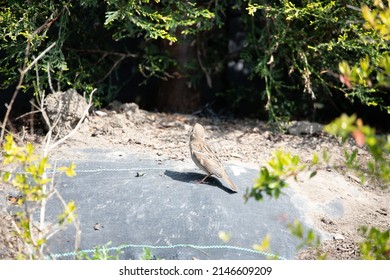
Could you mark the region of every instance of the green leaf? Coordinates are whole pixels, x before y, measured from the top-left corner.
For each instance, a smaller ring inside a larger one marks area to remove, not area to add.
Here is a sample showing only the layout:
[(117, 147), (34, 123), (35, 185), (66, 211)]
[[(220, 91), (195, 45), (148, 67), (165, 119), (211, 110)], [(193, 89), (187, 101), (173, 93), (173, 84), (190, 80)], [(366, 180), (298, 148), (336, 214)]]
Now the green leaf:
[(318, 163), (319, 158), (317, 154), (318, 153), (314, 153), (313, 155), (312, 164), (314, 165)]
[(315, 175), (316, 177), (317, 171), (313, 171), (313, 173), (312, 171), (309, 177), (309, 178), (313, 178)]
[(110, 11), (106, 12), (106, 13), (104, 25), (107, 26), (111, 24), (116, 20), (119, 18), (119, 11)]
[(34, 151), (34, 147), (31, 143), (27, 143), (26, 147), (26, 151), (29, 156), (30, 156), (32, 155)]
[(344, 75), (349, 77), (351, 74), (351, 70), (349, 64), (345, 61), (341, 61), (343, 62), (339, 63), (339, 69), (340, 73), (342, 73)]
[(153, 257), (153, 255), (150, 249), (151, 248), (148, 248), (144, 247), (143, 250), (143, 255), (141, 256), (141, 260), (151, 260)]
[(218, 234), (219, 239), (226, 243), (230, 241), (229, 240), (231, 239), (231, 234), (227, 232), (223, 231), (219, 231)]
[(3, 173), (2, 178), (3, 182), (7, 182), (9, 181), (11, 177), (11, 173), (7, 171)]
[(37, 174), (41, 176), (43, 175), (45, 171), (48, 166), (47, 164), (48, 158), (49, 157), (45, 157), (43, 158), (39, 161), (37, 173), (39, 173)]
[(262, 244), (255, 244), (253, 245), (253, 249), (254, 249), (261, 252), (268, 252), (270, 249), (270, 235), (267, 234), (263, 239), (261, 243)]
[(65, 173), (68, 177), (72, 177), (76, 176), (76, 172), (75, 171), (76, 165), (73, 163), (72, 163), (67, 167), (60, 167), (56, 170), (60, 171), (64, 171)]

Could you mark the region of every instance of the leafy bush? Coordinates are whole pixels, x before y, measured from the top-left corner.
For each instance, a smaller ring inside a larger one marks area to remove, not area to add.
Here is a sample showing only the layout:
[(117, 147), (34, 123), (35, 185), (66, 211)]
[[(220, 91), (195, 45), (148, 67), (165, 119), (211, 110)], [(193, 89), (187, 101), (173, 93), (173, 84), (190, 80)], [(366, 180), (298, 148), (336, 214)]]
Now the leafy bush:
[[(3, 31), (0, 37), (0, 49), (4, 58), (0, 60), (0, 73), (4, 75), (3, 89), (15, 84), (19, 76), (18, 68), (23, 63), (26, 43), (31, 41), (31, 60), (35, 57), (52, 42), (57, 42), (55, 50), (45, 57), (39, 71), (50, 69), (53, 80), (57, 82), (58, 89), (72, 87), (81, 91), (91, 92), (94, 87), (99, 88), (95, 100), (95, 105), (100, 105), (104, 102), (112, 101), (125, 84), (139, 73), (146, 79), (152, 77), (165, 78), (173, 76), (166, 70), (175, 63), (168, 54), (160, 51), (160, 40), (166, 40), (172, 43), (178, 41), (179, 37), (193, 34), (209, 28), (214, 25), (214, 14), (207, 9), (188, 1), (174, 1), (170, 0), (156, 1), (99, 1), (93, 0), (71, 1), (54, 1), (50, 0), (29, 2), (14, 0), (0, 8), (0, 27)], [(33, 89), (35, 74), (26, 76), (25, 90)], [(127, 63), (125, 73), (119, 72), (120, 66)], [(40, 82), (48, 88), (47, 79)]]
[(348, 104), (344, 99), (344, 95), (351, 101), (357, 100), (366, 105), (370, 105), (371, 90), (363, 87), (348, 94), (340, 86), (337, 74), (338, 70), (336, 62), (344, 60), (356, 60), (362, 56), (378, 57), (385, 44), (374, 31), (365, 29), (361, 24), (361, 15), (358, 8), (362, 2), (368, 4), (372, 1), (338, 1), (291, 1), (281, 0), (265, 4), (261, 1), (249, 1), (247, 9), (250, 18), (245, 19), (249, 30), (247, 39), (248, 43), (242, 54), (247, 63), (251, 63), (253, 71), (251, 75), (254, 79), (258, 77), (265, 80), (265, 90), (261, 93), (266, 101), (271, 120), (287, 114), (294, 114), (309, 116), (326, 108), (328, 117), (330, 108), (336, 106), (338, 111), (349, 111)]
[[(239, 0), (230, 5), (223, 1), (198, 2), (165, 0), (146, 1), (134, 0), (125, 2), (117, 0), (103, 1), (90, 0), (72, 1), (57, 1), (47, 0), (30, 2), (13, 0), (0, 8), (0, 48), (3, 57), (0, 61), (0, 71), (3, 77), (3, 88), (15, 84), (23, 61), (26, 42), (31, 39), (31, 60), (50, 44), (56, 41), (56, 46), (44, 59), (38, 71), (50, 70), (58, 88), (72, 87), (78, 90), (89, 92), (96, 87), (95, 105), (100, 105), (113, 100), (119, 92), (124, 91), (125, 83), (145, 83), (149, 78), (172, 79), (184, 74), (188, 80), (187, 86), (193, 88), (204, 84), (212, 88), (208, 94), (217, 93), (226, 99), (225, 105), (240, 111), (243, 105), (256, 103), (259, 112), (266, 109), (271, 120), (280, 121), (290, 117), (323, 116), (322, 110), (336, 109), (340, 111), (347, 111), (350, 104), (345, 98), (386, 109), (388, 105), (381, 88), (358, 87), (352, 90), (341, 87), (335, 63), (343, 60), (357, 62), (362, 57), (368, 57), (371, 64), (378, 61), (387, 45), (374, 28), (366, 29), (361, 25), (360, 3), (370, 5), (372, 1), (279, 1)], [(187, 42), (194, 46), (195, 56), (183, 65), (170, 51), (170, 47), (177, 46)], [(226, 76), (231, 69), (230, 62), (240, 63), (242, 77), (236, 80)], [(34, 76), (30, 72), (24, 90), (33, 89)], [(44, 77), (40, 84), (48, 84)], [(235, 36), (243, 37), (235, 42)]]
[[(24, 62), (26, 45), (28, 45), (31, 55), (27, 64), (31, 62), (49, 45), (54, 42), (57, 42), (56, 46), (50, 53), (50, 55), (44, 58), (39, 70), (46, 70), (49, 63), (51, 70), (57, 74), (56, 78), (63, 83), (63, 77), (59, 77), (63, 72), (69, 70), (63, 54), (62, 47), (66, 37), (66, 27), (68, 16), (67, 11), (70, 7), (69, 1), (55, 1), (45, 0), (43, 1), (34, 1), (34, 3), (23, 1), (9, 1), (7, 5), (2, 5), (0, 9), (0, 27), (2, 31), (0, 37), (0, 48), (2, 55), (0, 62), (0, 72), (3, 76), (2, 81), (2, 89), (15, 84), (18, 79), (20, 74), (18, 70)], [(27, 75), (26, 80), (29, 82), (23, 88), (32, 88), (35, 77), (35, 73)], [(55, 25), (57, 33), (53, 35), (50, 31)]]
[(385, 7), (382, 1), (374, 1), (375, 9), (371, 10), (366, 4), (361, 7), (362, 15), (365, 21), (364, 26), (367, 30), (371, 30), (378, 34), (373, 38), (367, 38), (366, 41), (371, 41), (379, 46), (379, 52), (367, 55), (360, 58), (358, 65), (357, 63), (351, 68), (346, 59), (339, 64), (340, 79), (347, 87), (349, 91), (348, 95), (354, 95), (362, 89), (369, 93), (364, 96), (365, 103), (370, 106), (377, 106), (382, 109), (386, 110), (390, 115), (390, 109), (389, 100), (386, 94), (386, 90), (390, 85), (390, 57), (387, 48), (390, 37), (390, 26), (389, 22), (390, 16), (390, 9)]
[[(17, 197), (11, 197), (18, 205), (22, 206), (16, 214), (16, 218), (13, 222), (14, 228), (18, 237), (23, 241), (25, 248), (20, 248), (19, 258), (38, 259), (43, 259), (45, 244), (49, 238), (59, 231), (64, 224), (75, 222), (75, 213), (76, 207), (73, 201), (66, 203), (59, 197), (64, 207), (64, 212), (59, 214), (57, 223), (52, 224), (48, 226), (45, 220), (45, 210), (47, 200), (54, 195), (58, 195), (53, 184), (53, 178), (48, 176), (48, 169), (50, 166), (48, 162), (48, 157), (41, 157), (36, 153), (33, 145), (29, 143), (25, 146), (17, 146), (12, 137), (8, 135), (3, 146), (4, 150), (4, 159), (3, 164), (4, 168), (9, 167), (21, 168), (13, 171), (4, 170), (0, 170), (1, 181), (20, 193)], [(61, 167), (57, 169), (60, 171), (64, 171), (67, 176), (75, 176), (73, 164), (68, 167)], [(39, 213), (39, 218), (37, 222), (33, 217)]]

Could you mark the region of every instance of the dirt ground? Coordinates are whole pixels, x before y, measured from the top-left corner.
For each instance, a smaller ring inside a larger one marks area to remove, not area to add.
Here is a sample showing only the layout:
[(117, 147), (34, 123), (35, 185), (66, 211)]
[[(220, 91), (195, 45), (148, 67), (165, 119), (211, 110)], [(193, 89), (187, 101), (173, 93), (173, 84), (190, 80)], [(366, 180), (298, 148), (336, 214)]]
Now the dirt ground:
[[(283, 149), (299, 155), (304, 160), (310, 160), (314, 151), (322, 155), (322, 149), (328, 149), (333, 162), (339, 162), (343, 157), (343, 147), (338, 140), (323, 133), (316, 134), (294, 135), (282, 133), (273, 133), (266, 123), (255, 120), (230, 120), (226, 121), (215, 118), (202, 118), (192, 115), (155, 113), (139, 110), (135, 107), (127, 108), (117, 103), (111, 110), (93, 111), (75, 134), (51, 153), (65, 158), (69, 147), (112, 147), (122, 147), (135, 152), (152, 154), (157, 161), (172, 160), (181, 161), (190, 160), (188, 144), (190, 130), (196, 122), (203, 124), (207, 132), (208, 140), (223, 161), (239, 162), (248, 166), (258, 168), (265, 165), (272, 155), (272, 151)], [(345, 214), (341, 217), (307, 213), (315, 226), (331, 234), (331, 238), (320, 245), (320, 253), (326, 253), (328, 259), (359, 259), (358, 243), (363, 239), (357, 230), (362, 225), (378, 227), (383, 230), (390, 228), (390, 189), (383, 190), (370, 183), (362, 184), (352, 172), (340, 168), (340, 170), (323, 170), (310, 180), (299, 177), (298, 183), (291, 184), (304, 199), (314, 207), (323, 207), (325, 200), (330, 197), (342, 200)], [(11, 221), (0, 217), (0, 258), (14, 258), (18, 240), (11, 235)], [(19, 140), (40, 143), (43, 138), (42, 131), (36, 130), (31, 134), (29, 128), (18, 134)], [(305, 249), (298, 255), (298, 259), (316, 259), (317, 251), (313, 249)], [(363, 149), (359, 149), (359, 157), (365, 159), (369, 154)], [(355, 189), (359, 190), (359, 195), (355, 194)]]

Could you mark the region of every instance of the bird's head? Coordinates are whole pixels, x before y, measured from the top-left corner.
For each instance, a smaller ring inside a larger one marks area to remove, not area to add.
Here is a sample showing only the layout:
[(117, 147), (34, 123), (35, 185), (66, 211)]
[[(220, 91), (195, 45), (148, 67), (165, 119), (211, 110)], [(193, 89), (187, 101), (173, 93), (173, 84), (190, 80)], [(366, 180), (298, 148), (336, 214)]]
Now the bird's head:
[(205, 134), (203, 126), (197, 123), (196, 123), (193, 128), (191, 134), (191, 139), (196, 139), (194, 138), (200, 139), (204, 139), (204, 132)]

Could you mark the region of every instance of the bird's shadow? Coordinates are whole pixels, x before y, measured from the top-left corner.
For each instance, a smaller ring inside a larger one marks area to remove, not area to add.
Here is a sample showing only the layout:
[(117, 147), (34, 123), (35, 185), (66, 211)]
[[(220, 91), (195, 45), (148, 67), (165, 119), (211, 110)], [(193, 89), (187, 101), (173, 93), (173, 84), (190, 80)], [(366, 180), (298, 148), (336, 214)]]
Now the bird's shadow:
[[(165, 170), (164, 174), (174, 180), (182, 182), (189, 183), (193, 182), (198, 184), (200, 180), (202, 180), (205, 176), (204, 174), (193, 172), (180, 172), (168, 170)], [(224, 191), (230, 194), (233, 194), (237, 192), (235, 192), (229, 188), (225, 187), (217, 178), (209, 176), (203, 183), (204, 185), (208, 185), (215, 186)]]

